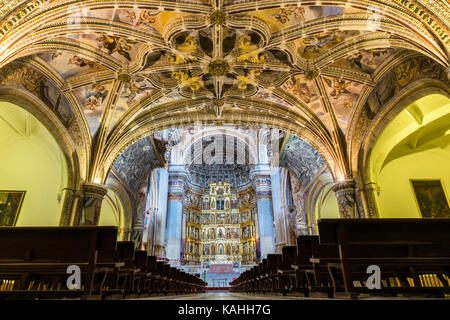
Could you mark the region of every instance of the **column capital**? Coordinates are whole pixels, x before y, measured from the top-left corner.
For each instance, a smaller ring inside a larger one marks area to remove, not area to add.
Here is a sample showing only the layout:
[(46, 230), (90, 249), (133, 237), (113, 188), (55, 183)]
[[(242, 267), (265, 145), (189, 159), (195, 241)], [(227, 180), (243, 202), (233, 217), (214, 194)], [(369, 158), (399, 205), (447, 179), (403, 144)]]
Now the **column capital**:
[(95, 183), (85, 182), (82, 187), (84, 197), (95, 198), (100, 200), (104, 200), (103, 199), (106, 194), (108, 190), (105, 185)]
[(189, 174), (186, 165), (170, 165), (168, 168), (168, 186), (169, 198), (174, 197), (178, 198), (183, 197), (186, 187), (187, 187), (188, 175)]
[(270, 176), (271, 174), (271, 170), (270, 165), (266, 164), (254, 164), (250, 169), (250, 179), (253, 180), (258, 177), (261, 176)]
[(259, 164), (253, 166), (250, 170), (250, 178), (252, 181), (253, 187), (256, 193), (256, 200), (263, 199), (271, 199), (272, 194), (271, 193), (271, 169), (269, 165), (265, 164)]
[(332, 191), (337, 192), (341, 192), (353, 190), (354, 191), (356, 187), (356, 183), (355, 180), (351, 179), (346, 179), (348, 180), (339, 181), (335, 182), (332, 187)]

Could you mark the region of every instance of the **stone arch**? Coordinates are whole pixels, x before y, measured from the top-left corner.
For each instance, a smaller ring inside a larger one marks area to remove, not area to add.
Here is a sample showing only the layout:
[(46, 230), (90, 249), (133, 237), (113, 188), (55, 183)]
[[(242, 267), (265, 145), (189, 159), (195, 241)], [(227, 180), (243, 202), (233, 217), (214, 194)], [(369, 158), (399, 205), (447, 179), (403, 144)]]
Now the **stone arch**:
[(375, 120), (366, 131), (359, 150), (357, 166), (358, 179), (363, 187), (364, 203), (367, 216), (372, 217), (378, 217), (379, 213), (375, 201), (376, 186), (371, 181), (370, 167), (371, 167), (370, 159), (372, 151), (378, 139), (386, 127), (407, 107), (416, 101), (428, 95), (437, 94), (450, 98), (450, 88), (441, 82), (437, 81), (429, 82), (418, 81), (411, 84), (399, 95), (395, 99), (391, 99), (377, 116)]
[(36, 97), (30, 93), (17, 88), (3, 87), (0, 90), (0, 101), (9, 102), (25, 110), (30, 113), (39, 121), (44, 125), (56, 141), (63, 153), (67, 164), (67, 169), (68, 177), (67, 186), (61, 193), (65, 190), (64, 203), (59, 224), (62, 226), (67, 226), (72, 224), (74, 203), (79, 195), (80, 182), (81, 182), (80, 176), (81, 170), (76, 148), (71, 138), (69, 133), (54, 113), (50, 111), (46, 105)]

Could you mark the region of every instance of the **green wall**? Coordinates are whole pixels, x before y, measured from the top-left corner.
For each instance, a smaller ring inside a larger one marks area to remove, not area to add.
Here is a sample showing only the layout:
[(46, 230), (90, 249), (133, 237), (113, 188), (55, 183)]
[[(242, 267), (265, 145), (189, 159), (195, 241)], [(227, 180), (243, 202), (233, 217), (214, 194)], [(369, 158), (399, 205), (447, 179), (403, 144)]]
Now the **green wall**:
[(327, 218), (340, 218), (337, 199), (335, 193), (331, 190), (332, 182), (323, 187), (319, 194), (315, 203), (315, 220)]
[(124, 211), (123, 206), (119, 198), (115, 192), (109, 189), (102, 203), (101, 213), (100, 214), (99, 225), (104, 226), (112, 226), (123, 227), (123, 217)]
[(0, 168), (0, 190), (24, 190), (26, 193), (16, 226), (58, 226), (63, 204), (58, 202), (57, 196), (67, 184), (67, 167), (65, 157), (56, 141), (46, 128), (34, 117), (23, 109), (10, 103), (0, 102), (0, 143), (1, 147)]

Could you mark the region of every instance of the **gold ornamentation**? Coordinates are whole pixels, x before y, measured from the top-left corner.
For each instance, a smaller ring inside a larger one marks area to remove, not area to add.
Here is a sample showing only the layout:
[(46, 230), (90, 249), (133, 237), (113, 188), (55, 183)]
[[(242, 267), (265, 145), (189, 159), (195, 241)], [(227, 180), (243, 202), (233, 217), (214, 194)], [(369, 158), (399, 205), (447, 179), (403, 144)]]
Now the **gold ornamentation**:
[(214, 76), (224, 76), (229, 73), (230, 69), (230, 68), (229, 64), (225, 61), (221, 60), (213, 60), (208, 66), (208, 73), (209, 73)]
[(414, 58), (406, 61), (402, 63), (392, 70), (395, 76), (396, 84), (396, 88), (397, 92), (399, 90), (405, 86), (415, 77), (417, 73), (419, 68), (419, 64), (417, 59)]
[(212, 13), (211, 14), (209, 18), (209, 19), (212, 24), (218, 25), (222, 25), (225, 23), (226, 17), (225, 13), (224, 13), (220, 11), (216, 11)]
[(193, 91), (197, 91), (203, 86), (199, 77), (190, 77), (187, 72), (181, 71), (176, 71), (178, 72), (173, 72), (173, 75), (175, 79), (179, 82), (181, 87), (189, 86), (189, 88)]
[(224, 103), (224, 101), (220, 99), (215, 99), (213, 102), (214, 107), (214, 111), (217, 118), (219, 118), (221, 117)]
[[(16, 11), (15, 14), (10, 17), (11, 18), (0, 26), (0, 38), (4, 36), (8, 31), (17, 25), (22, 22), (22, 19), (42, 7), (47, 3), (52, 0), (33, 0), (19, 11)], [(11, 0), (5, 1), (7, 0), (2, 0), (0, 3), (0, 16), (3, 16), (12, 13), (11, 10), (19, 4), (21, 0)]]
[(263, 63), (265, 62), (267, 58), (267, 54), (259, 52), (259, 49), (257, 45), (251, 43), (251, 37), (248, 35), (243, 35), (239, 37), (238, 43), (238, 47), (241, 53), (236, 59), (238, 62), (242, 62)]
[(125, 83), (129, 83), (131, 80), (131, 76), (128, 74), (121, 74), (118, 76), (118, 80)]
[(241, 75), (239, 75), (238, 78), (238, 89), (243, 91), (247, 89), (247, 86), (250, 80), (249, 78)]
[(450, 37), (442, 27), (437, 23), (432, 18), (423, 8), (419, 7), (411, 1), (407, 0), (393, 0), (397, 3), (401, 5), (406, 9), (412, 14), (419, 18), (424, 24), (428, 25), (435, 34), (440, 38), (442, 42), (446, 44), (447, 47), (450, 47)]
[(305, 73), (305, 79), (307, 80), (311, 80), (315, 79), (318, 75), (318, 71), (315, 69), (306, 69), (304, 75)]
[(187, 36), (182, 44), (180, 45), (176, 48), (179, 54), (169, 55), (168, 58), (169, 62), (175, 65), (176, 65), (198, 60), (198, 59), (194, 54), (198, 51), (198, 47), (196, 39), (192, 36)]

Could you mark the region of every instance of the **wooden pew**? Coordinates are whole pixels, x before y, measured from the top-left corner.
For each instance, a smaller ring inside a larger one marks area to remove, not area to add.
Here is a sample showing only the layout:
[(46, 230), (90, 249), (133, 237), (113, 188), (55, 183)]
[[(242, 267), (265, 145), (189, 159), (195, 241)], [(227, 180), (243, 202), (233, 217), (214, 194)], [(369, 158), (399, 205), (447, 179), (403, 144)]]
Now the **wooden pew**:
[(284, 295), (288, 294), (292, 290), (295, 279), (295, 271), (292, 266), (297, 259), (297, 246), (284, 246), (282, 249), (281, 263), (278, 269), (278, 286), (277, 290)]
[[(429, 294), (441, 296), (450, 291), (450, 287), (443, 275), (450, 276), (450, 219), (323, 219), (318, 221), (320, 244), (335, 245), (339, 246), (339, 262), (327, 261), (329, 268), (337, 270), (341, 273), (345, 290), (352, 298), (356, 298), (359, 293), (384, 294)], [(366, 271), (369, 265), (376, 265), (381, 268), (382, 284), (382, 288), (370, 290), (364, 283), (369, 276)], [(429, 287), (421, 285), (419, 277), (426, 274), (436, 274), (442, 283), (443, 287)], [(396, 286), (389, 283), (392, 277), (397, 277), (399, 281)], [(407, 278), (411, 278), (414, 286), (410, 285)]]
[(265, 294), (266, 290), (265, 289), (265, 284), (266, 276), (265, 278), (267, 266), (267, 258), (265, 258), (261, 260), (261, 261), (258, 265), (258, 267), (256, 275), (256, 292)]
[(312, 269), (305, 269), (305, 271), (308, 283), (309, 292), (323, 292), (327, 293), (329, 298), (333, 298), (337, 291), (343, 291), (342, 277), (333, 270), (328, 268), (328, 263), (333, 262), (339, 262), (339, 250), (338, 246), (331, 244), (320, 244), (318, 236), (313, 236), (309, 243), (311, 247), (310, 255), (311, 254), (310, 262), (312, 263)]
[[(69, 227), (1, 227), (0, 232), (0, 279), (15, 280), (13, 290), (0, 292), (1, 296), (7, 298), (20, 296), (34, 298), (92, 297), (96, 286), (100, 289), (103, 283), (95, 283), (95, 275), (103, 274), (102, 279), (106, 273), (124, 264), (113, 260), (99, 260), (100, 252), (105, 251), (114, 252), (115, 240), (113, 235), (117, 236), (117, 227), (85, 227), (81, 228)], [(65, 290), (65, 281), (69, 275), (65, 272), (70, 265), (78, 265), (81, 271), (82, 289)], [(33, 290), (33, 281), (51, 283), (51, 290)]]
[(118, 275), (120, 287), (123, 291), (123, 295), (129, 297), (134, 297), (138, 295), (137, 288), (138, 283), (139, 285), (140, 276), (136, 274), (141, 270), (136, 266), (135, 259), (135, 247), (134, 242), (130, 241), (121, 241), (117, 243), (119, 255), (119, 260), (125, 263), (125, 266), (118, 270)]
[(267, 280), (266, 281), (267, 291), (274, 293), (278, 293), (279, 281), (279, 277), (278, 270), (281, 266), (282, 260), (282, 255), (280, 254), (268, 254), (267, 257), (267, 268), (265, 276)]
[(147, 296), (151, 293), (151, 289), (152, 271), (156, 263), (156, 257), (148, 256), (146, 250), (135, 250), (135, 267), (139, 270), (135, 274), (135, 278), (137, 282), (135, 285), (135, 291), (139, 297), (143, 296)]
[(296, 259), (292, 266), (295, 271), (295, 283), (293, 287), (292, 291), (297, 292), (303, 293), (306, 297), (309, 296), (310, 290), (310, 282), (307, 276), (307, 272), (313, 270), (313, 266), (310, 260), (312, 256), (312, 247), (311, 243), (317, 240), (317, 236), (306, 235), (302, 235), (297, 238), (297, 252)]

